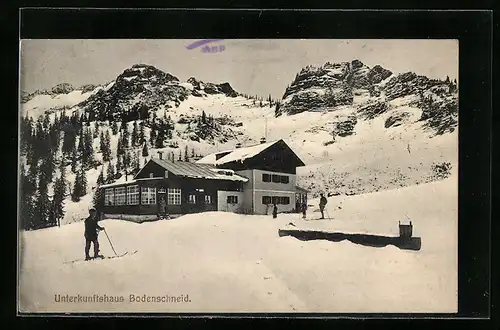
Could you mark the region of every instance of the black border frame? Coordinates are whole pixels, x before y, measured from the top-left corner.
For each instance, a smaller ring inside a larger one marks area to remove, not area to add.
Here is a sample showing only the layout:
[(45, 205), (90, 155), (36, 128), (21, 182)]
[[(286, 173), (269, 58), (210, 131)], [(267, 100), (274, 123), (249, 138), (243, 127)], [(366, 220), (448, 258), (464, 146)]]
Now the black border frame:
[[(206, 316), (243, 317), (384, 318), (465, 318), (486, 319), (491, 316), (491, 279), (490, 275), (491, 225), (491, 182), (492, 96), (492, 44), (493, 13), (489, 11), (415, 11), (307, 10), (283, 10), (257, 9), (229, 10), (225, 9), (193, 10), (181, 9), (157, 10), (105, 9), (21, 9), (19, 14), (20, 38), (96, 38), (191, 38), (323, 38), (350, 39), (393, 38), (408, 39), (412, 38), (459, 39), (460, 110), (459, 169), (459, 314), (325, 314), (321, 313), (211, 314), (135, 314), (125, 313), (118, 316), (170, 316), (178, 318)], [(23, 314), (18, 316), (64, 316), (64, 314)], [(70, 314), (74, 316), (113, 316), (118, 314)]]

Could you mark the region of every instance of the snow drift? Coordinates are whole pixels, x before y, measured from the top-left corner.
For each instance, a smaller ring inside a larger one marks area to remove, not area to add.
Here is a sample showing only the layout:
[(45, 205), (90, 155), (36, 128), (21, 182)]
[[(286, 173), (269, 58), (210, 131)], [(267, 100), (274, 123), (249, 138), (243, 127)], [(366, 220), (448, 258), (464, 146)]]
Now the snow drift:
[[(121, 258), (68, 264), (64, 262), (84, 257), (83, 224), (76, 223), (54, 228), (21, 233), (20, 307), (22, 311), (41, 312), (243, 312), (457, 312), (457, 175), (442, 181), (389, 191), (356, 196), (329, 197), (328, 212), (333, 219), (320, 221), (312, 206), (305, 222), (298, 214), (280, 214), (276, 220), (268, 216), (252, 216), (218, 212), (188, 215), (175, 219), (142, 224), (110, 219), (102, 221), (118, 253), (139, 250), (136, 254)], [(291, 237), (278, 237), (278, 231), (292, 221), (296, 227), (328, 229), (338, 231), (398, 235), (398, 221), (404, 221), (407, 216), (413, 220), (414, 235), (422, 238), (422, 249), (418, 251), (401, 250), (391, 246), (380, 248), (367, 247), (346, 242), (311, 241), (303, 242)], [(62, 303), (56, 301), (56, 295), (91, 295), (124, 296), (122, 303)], [(149, 296), (189, 296), (189, 302), (151, 303), (129, 302), (130, 295)], [(100, 236), (102, 254), (112, 256), (113, 252), (105, 236)]]

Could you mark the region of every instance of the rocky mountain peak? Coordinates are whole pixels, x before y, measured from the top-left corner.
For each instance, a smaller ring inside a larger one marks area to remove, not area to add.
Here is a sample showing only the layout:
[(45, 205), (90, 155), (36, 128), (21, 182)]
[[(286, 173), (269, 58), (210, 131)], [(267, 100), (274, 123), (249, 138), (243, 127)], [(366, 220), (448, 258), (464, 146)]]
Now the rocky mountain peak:
[(231, 86), (228, 82), (226, 82), (219, 84), (210, 83), (206, 83), (193, 77), (191, 77), (186, 81), (193, 86), (194, 89), (192, 93), (195, 96), (202, 96), (203, 93), (208, 94), (224, 94), (230, 97), (235, 97), (239, 95)]
[(75, 88), (71, 84), (67, 83), (62, 83), (55, 86), (51, 89), (51, 93), (54, 94), (67, 94), (73, 91), (74, 91)]
[(172, 81), (180, 81), (177, 77), (158, 69), (153, 66), (145, 64), (134, 64), (131, 68), (125, 69), (122, 74), (117, 77), (116, 82), (117, 84), (124, 83), (138, 83), (142, 84), (146, 83), (161, 84), (165, 84)]
[(336, 63), (326, 62), (323, 66), (317, 67), (310, 65), (301, 69), (290, 86), (285, 91), (282, 102), (277, 111), (277, 115), (284, 113), (293, 114), (317, 108), (329, 108), (341, 105), (350, 105), (353, 101), (353, 89), (359, 89), (372, 90), (374, 85), (391, 76), (392, 72), (383, 68), (379, 65), (371, 68), (364, 64), (359, 59), (355, 59), (350, 62), (344, 62)]

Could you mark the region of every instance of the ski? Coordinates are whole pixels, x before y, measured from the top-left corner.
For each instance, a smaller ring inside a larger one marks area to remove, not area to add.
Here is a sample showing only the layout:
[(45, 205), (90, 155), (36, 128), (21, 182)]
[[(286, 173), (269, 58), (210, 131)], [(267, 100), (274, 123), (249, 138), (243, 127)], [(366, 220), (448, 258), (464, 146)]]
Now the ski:
[(132, 255), (138, 252), (137, 250), (134, 251), (129, 253), (128, 251), (122, 254), (107, 257), (102, 255), (99, 255), (93, 258), (88, 259), (90, 260), (81, 259), (77, 259), (72, 261), (64, 262), (64, 264), (70, 264), (82, 262), (86, 262), (98, 259), (104, 260), (107, 259), (113, 259), (123, 257), (127, 255)]

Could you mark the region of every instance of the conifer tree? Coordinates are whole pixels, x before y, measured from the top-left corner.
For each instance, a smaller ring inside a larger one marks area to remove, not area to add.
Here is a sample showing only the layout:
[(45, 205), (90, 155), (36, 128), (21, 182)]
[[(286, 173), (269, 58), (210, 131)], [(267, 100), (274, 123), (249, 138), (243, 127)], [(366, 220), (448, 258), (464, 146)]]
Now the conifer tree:
[(60, 226), (60, 222), (64, 217), (64, 200), (66, 196), (66, 186), (65, 171), (64, 167), (61, 167), (61, 173), (60, 177), (56, 179), (54, 186), (54, 192), (52, 201), (51, 222), (52, 224)]
[(114, 119), (111, 126), (112, 132), (113, 136), (114, 135), (118, 134), (118, 126), (116, 121)]
[(145, 134), (144, 123), (145, 122), (141, 121), (139, 126), (138, 141), (139, 144), (143, 144), (145, 141)]
[(48, 183), (50, 183), (54, 174), (55, 170), (55, 162), (54, 153), (52, 152), (48, 152), (42, 160), (40, 167), (40, 172), (44, 174)]
[(153, 129), (151, 129), (150, 132), (150, 139), (149, 141), (151, 146), (155, 145), (156, 141), (156, 131)]
[(93, 163), (95, 159), (94, 155), (93, 140), (91, 129), (88, 127), (85, 131), (83, 138), (82, 165), (86, 168), (87, 168)]
[(103, 184), (104, 184), (105, 180), (104, 182), (104, 174), (102, 169), (98, 177), (96, 182), (98, 186), (99, 186)]
[(114, 182), (115, 178), (115, 167), (110, 161), (107, 168), (106, 181), (106, 183), (110, 183)]
[(131, 153), (130, 151), (126, 151), (126, 152), (123, 156), (123, 166), (125, 173), (128, 173), (131, 166), (131, 159), (132, 161)]
[(117, 156), (116, 167), (116, 174), (120, 173), (122, 171), (123, 167), (123, 157), (125, 156), (121, 155), (119, 156)]
[(117, 148), (117, 157), (123, 155), (124, 151), (123, 144), (122, 140), (123, 141), (121, 136), (118, 137)]
[(33, 194), (36, 190), (36, 176), (34, 179), (30, 179), (30, 174), (26, 172), (24, 165), (21, 166), (20, 181), (20, 190), (19, 188), (20, 196), (20, 217), (21, 227), (28, 230), (34, 228), (34, 218), (33, 197), (32, 199)]
[(188, 152), (188, 148), (186, 144), (184, 154), (184, 161), (187, 162), (189, 161)]
[(104, 144), (103, 157), (103, 161), (107, 162), (111, 160), (111, 154), (110, 137), (109, 130), (106, 130), (106, 133), (104, 137)]
[(48, 194), (48, 184), (47, 177), (44, 172), (39, 172), (39, 178), (38, 191), (36, 195), (35, 202), (35, 228), (42, 228), (48, 225), (50, 209), (51, 205)]
[(80, 201), (81, 191), (82, 191), (81, 186), (81, 175), (80, 171), (77, 171), (76, 174), (71, 195), (71, 198), (73, 202), (77, 202)]
[(93, 199), (92, 197), (93, 207), (99, 212), (98, 214), (100, 215), (100, 211), (101, 213), (104, 205), (104, 189), (100, 188), (100, 186), (97, 186), (94, 192)]
[(133, 128), (131, 138), (131, 142), (132, 146), (136, 146), (139, 145), (139, 135), (138, 126), (136, 121), (134, 121), (133, 124)]
[(93, 128), (92, 134), (92, 138), (94, 139), (99, 137), (99, 125), (97, 121), (95, 121), (94, 130)]
[(182, 152), (180, 149), (179, 152), (178, 161), (182, 161)]
[(195, 156), (195, 150), (196, 149), (192, 148), (191, 157), (194, 158)]
[(140, 170), (141, 169), (140, 162), (140, 154), (138, 150), (135, 154), (134, 161), (134, 174), (137, 174)]
[(87, 194), (87, 178), (86, 173), (83, 168), (82, 166), (80, 169), (80, 177), (81, 183), (80, 181), (81, 187), (81, 193), (80, 197), (81, 197)]
[(79, 136), (78, 139), (78, 146), (77, 150), (80, 155), (83, 155), (84, 149), (84, 144), (85, 140), (83, 131), (81, 131)]
[(159, 130), (158, 134), (156, 138), (155, 145), (156, 148), (163, 148), (164, 146), (164, 132), (163, 130)]
[(106, 142), (104, 134), (105, 133), (101, 131), (99, 137), (99, 151), (102, 153), (104, 153), (105, 148), (106, 148), (105, 144)]
[(149, 156), (149, 152), (148, 148), (147, 143), (144, 143), (144, 145), (142, 151), (142, 155), (143, 157), (147, 157)]
[(122, 132), (122, 147), (125, 148), (129, 148), (130, 146), (130, 133), (126, 124)]

